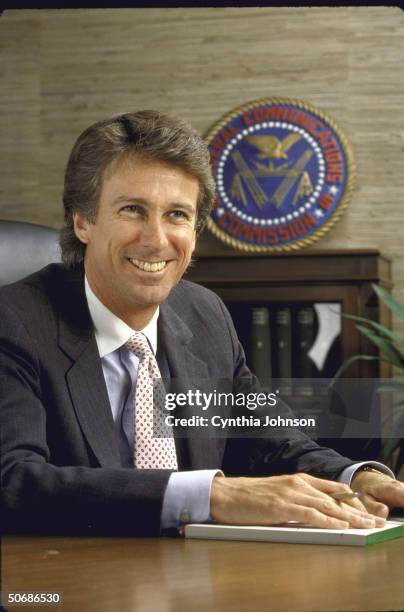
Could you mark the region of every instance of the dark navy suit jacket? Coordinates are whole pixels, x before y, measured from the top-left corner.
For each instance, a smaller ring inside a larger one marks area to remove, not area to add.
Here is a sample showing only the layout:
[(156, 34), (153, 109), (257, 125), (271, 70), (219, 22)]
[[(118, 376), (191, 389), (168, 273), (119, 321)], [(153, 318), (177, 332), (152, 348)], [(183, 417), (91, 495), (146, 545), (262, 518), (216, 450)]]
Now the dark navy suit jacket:
[[(4, 531), (74, 534), (158, 535), (163, 498), (170, 470), (137, 470), (122, 468), (100, 359), (85, 297), (83, 270), (69, 271), (59, 264), (52, 264), (39, 272), (21, 281), (0, 289), (0, 399), (2, 524)], [(158, 357), (163, 371), (168, 369), (171, 379), (179, 381), (184, 390), (200, 381), (241, 378), (254, 390), (258, 382), (247, 366), (229, 314), (221, 301), (213, 292), (187, 281), (181, 281), (160, 308)], [(254, 475), (306, 472), (331, 479), (353, 462), (329, 449), (321, 448), (297, 430), (287, 437), (272, 439), (180, 438), (176, 440), (179, 470), (222, 468), (226, 474)]]

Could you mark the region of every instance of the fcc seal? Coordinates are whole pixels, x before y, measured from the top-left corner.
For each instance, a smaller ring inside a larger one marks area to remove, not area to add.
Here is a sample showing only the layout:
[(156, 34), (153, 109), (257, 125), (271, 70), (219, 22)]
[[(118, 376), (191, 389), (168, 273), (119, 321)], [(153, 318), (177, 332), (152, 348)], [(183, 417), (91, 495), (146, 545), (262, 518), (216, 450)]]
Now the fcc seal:
[(280, 98), (269, 98), (255, 101), (236, 108), (221, 119), (210, 129), (206, 136), (211, 154), (213, 172), (216, 182), (218, 196), (208, 222), (209, 229), (219, 238), (229, 245), (246, 251), (267, 252), (295, 250), (311, 244), (325, 234), (339, 218), (346, 206), (353, 187), (354, 166), (352, 153), (342, 132), (321, 110), (299, 100)]

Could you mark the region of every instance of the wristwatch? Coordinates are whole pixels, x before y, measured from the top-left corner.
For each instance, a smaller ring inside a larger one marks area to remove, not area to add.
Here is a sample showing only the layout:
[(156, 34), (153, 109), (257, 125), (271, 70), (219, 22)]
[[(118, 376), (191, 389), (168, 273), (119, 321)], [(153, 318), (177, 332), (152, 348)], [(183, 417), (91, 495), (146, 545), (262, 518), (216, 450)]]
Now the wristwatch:
[(386, 473), (373, 467), (374, 466), (367, 466), (369, 465), (362, 467), (358, 468), (357, 473), (364, 471), (372, 472), (384, 475), (386, 475)]

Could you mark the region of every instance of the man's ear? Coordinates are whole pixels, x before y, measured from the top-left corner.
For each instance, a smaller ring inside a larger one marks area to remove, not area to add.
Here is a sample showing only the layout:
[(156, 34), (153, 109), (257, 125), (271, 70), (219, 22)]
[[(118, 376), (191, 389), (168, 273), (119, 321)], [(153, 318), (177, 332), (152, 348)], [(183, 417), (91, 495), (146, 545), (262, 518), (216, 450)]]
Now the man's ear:
[(90, 223), (76, 211), (74, 211), (72, 216), (73, 216), (74, 231), (78, 239), (84, 244), (88, 244), (89, 240), (89, 234), (90, 230), (89, 229)]

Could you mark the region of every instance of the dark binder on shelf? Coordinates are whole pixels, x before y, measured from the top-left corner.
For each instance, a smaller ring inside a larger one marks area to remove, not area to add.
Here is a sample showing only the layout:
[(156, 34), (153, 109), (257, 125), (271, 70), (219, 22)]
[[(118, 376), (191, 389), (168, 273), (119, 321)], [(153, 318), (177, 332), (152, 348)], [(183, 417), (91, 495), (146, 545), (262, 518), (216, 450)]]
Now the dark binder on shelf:
[(296, 346), (297, 352), (296, 375), (298, 382), (296, 386), (296, 392), (303, 395), (312, 396), (314, 391), (311, 380), (314, 376), (314, 371), (313, 362), (308, 353), (314, 342), (314, 335), (315, 315), (313, 307), (309, 306), (305, 306), (297, 309), (296, 314), (296, 332), (297, 338)]
[(277, 376), (280, 380), (280, 395), (290, 395), (292, 391), (291, 381), (292, 377), (292, 326), (291, 309), (288, 307), (281, 307), (276, 312), (276, 343), (277, 365)]
[(250, 339), (251, 367), (253, 371), (260, 381), (264, 389), (269, 389), (272, 378), (271, 336), (270, 329), (270, 314), (267, 307), (252, 307), (251, 312), (252, 316), (251, 320)]

